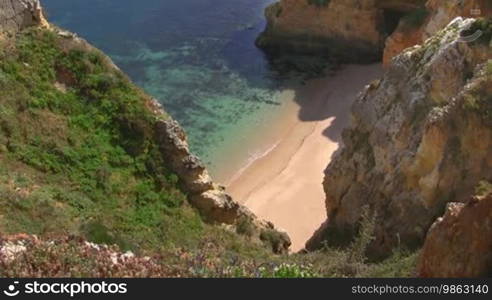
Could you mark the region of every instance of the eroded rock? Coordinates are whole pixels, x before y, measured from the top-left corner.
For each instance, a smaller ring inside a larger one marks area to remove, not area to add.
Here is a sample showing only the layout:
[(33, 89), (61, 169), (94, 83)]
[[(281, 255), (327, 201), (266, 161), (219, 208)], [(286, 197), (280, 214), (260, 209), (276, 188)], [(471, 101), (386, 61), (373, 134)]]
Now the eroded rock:
[(396, 30), (386, 41), (383, 59), (383, 65), (388, 66), (392, 58), (400, 53), (405, 49), (420, 44), (443, 28), (457, 17), (475, 18), (492, 16), (492, 2), (485, 0), (479, 0), (475, 1), (467, 0), (428, 0), (424, 8), (417, 9), (409, 13), (408, 18), (402, 18)]
[(344, 147), (332, 161), (326, 170), (324, 185), (328, 218), (324, 225), (307, 244), (307, 249), (315, 249), (321, 246), (321, 241), (327, 241), (332, 244), (342, 244), (346, 241), (336, 239), (341, 236), (350, 237), (355, 234), (363, 207), (368, 205), (377, 215), (376, 237), (369, 250), (371, 256), (378, 257), (390, 254), (393, 248), (401, 244), (411, 247), (421, 246), (429, 226), (442, 213), (448, 201), (463, 201), (471, 193), (478, 181), (492, 179), (492, 131), (490, 111), (492, 88), (490, 71), (492, 51), (487, 40), (464, 44), (461, 40), (461, 32), (476, 21), (472, 19), (457, 18), (443, 30), (420, 46), (408, 49), (395, 58), (381, 81), (366, 88), (352, 107), (352, 125), (343, 132)]
[[(291, 244), (290, 238), (284, 231), (276, 228), (271, 223), (260, 220), (248, 209), (233, 200), (231, 196), (227, 194), (225, 190), (214, 182), (203, 164), (197, 157), (190, 153), (186, 135), (184, 131), (175, 120), (169, 119), (164, 119), (157, 122), (155, 126), (155, 138), (160, 147), (163, 155), (169, 163), (170, 168), (177, 174), (181, 182), (188, 194), (188, 198), (191, 204), (199, 210), (204, 219), (212, 223), (224, 224), (236, 226), (240, 223), (247, 223), (250, 229), (249, 236), (254, 239), (262, 241), (269, 244), (276, 253), (286, 253)], [(160, 110), (160, 105), (154, 100), (151, 105), (152, 109), (157, 115), (162, 114)]]
[(283, 0), (268, 7), (266, 11), (267, 27), (265, 31), (257, 40), (257, 44), (261, 47), (272, 51), (283, 52), (296, 52), (322, 54), (335, 54), (354, 60), (358, 54), (361, 59), (368, 61), (377, 60), (382, 52), (383, 36), (379, 29), (381, 21), (381, 10), (375, 6), (375, 0), (348, 1), (344, 0), (334, 0), (317, 3), (316, 1), (300, 0)]
[(459, 277), (483, 277), (491, 275), (492, 269), (492, 193), (485, 197), (472, 197), (467, 203), (448, 203), (444, 216), (437, 219), (428, 232), (421, 256), (418, 268), (419, 275), (423, 277), (436, 277), (440, 278)]
[(39, 0), (0, 0), (0, 35), (13, 35), (25, 28), (31, 26), (48, 26), (48, 23), (44, 17)]

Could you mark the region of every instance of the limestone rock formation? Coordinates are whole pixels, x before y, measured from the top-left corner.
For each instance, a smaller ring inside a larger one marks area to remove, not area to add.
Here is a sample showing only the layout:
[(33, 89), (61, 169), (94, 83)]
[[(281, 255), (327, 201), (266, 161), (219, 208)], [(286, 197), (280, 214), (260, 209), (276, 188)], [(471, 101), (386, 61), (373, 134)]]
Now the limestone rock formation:
[(318, 5), (316, 1), (300, 0), (283, 0), (267, 7), (266, 14), (268, 24), (266, 30), (259, 38), (257, 43), (260, 47), (276, 51), (299, 52), (323, 54), (328, 54), (334, 51), (338, 54), (344, 52), (353, 57), (355, 53), (363, 53), (366, 59), (377, 59), (382, 50), (382, 35), (377, 29), (379, 21), (379, 10), (373, 5), (372, 0), (354, 1), (338, 0), (326, 1)]
[(48, 26), (48, 23), (44, 17), (39, 0), (0, 0), (0, 36), (5, 35), (12, 35), (24, 28), (35, 25)]
[(352, 109), (352, 125), (343, 132), (344, 147), (327, 167), (324, 183), (328, 220), (307, 244), (307, 249), (315, 249), (325, 240), (332, 244), (342, 244), (356, 232), (363, 207), (368, 206), (377, 215), (376, 238), (368, 251), (374, 257), (385, 256), (400, 244), (412, 247), (421, 245), (428, 229), (436, 218), (442, 214), (448, 201), (463, 201), (479, 181), (492, 179), (492, 121), (491, 117), (492, 71), (492, 49), (489, 45), (492, 35), (485, 31), (480, 39), (471, 43), (465, 43), (462, 39), (463, 30), (472, 27), (489, 26), (473, 19), (456, 18), (451, 24), (421, 45), (408, 49), (394, 59), (382, 80), (376, 81), (369, 85), (356, 101)]
[(459, 277), (482, 277), (491, 275), (492, 269), (492, 193), (484, 197), (473, 197), (466, 203), (448, 203), (444, 216), (439, 218), (431, 227), (428, 233), (422, 252), (418, 269), (419, 275), (423, 277), (436, 277), (440, 278)]
[[(213, 223), (226, 224), (238, 226), (241, 223), (247, 223), (251, 230), (248, 234), (251, 236), (266, 242), (270, 243), (276, 253), (283, 253), (287, 251), (291, 243), (290, 239), (285, 232), (275, 228), (272, 223), (259, 220), (250, 210), (234, 201), (225, 191), (223, 188), (214, 183), (205, 167), (197, 157), (190, 153), (187, 141), (186, 135), (183, 130), (175, 120), (163, 120), (156, 123), (156, 140), (160, 146), (162, 152), (170, 162), (170, 166), (178, 175), (185, 188), (189, 193), (189, 199), (193, 206), (197, 208), (205, 219)], [(154, 101), (152, 104), (156, 113), (159, 114), (160, 103)]]
[(485, 0), (365, 0), (358, 1), (336, 0), (325, 1), (304, 0), (281, 0), (266, 9), (267, 27), (265, 31), (258, 39), (257, 44), (261, 47), (274, 52), (297, 52), (332, 55), (351, 61), (378, 61), (382, 56), (384, 65), (388, 66), (391, 59), (407, 48), (420, 44), (443, 28), (456, 17), (483, 17), (492, 16), (492, 2)]
[(387, 66), (392, 58), (399, 54), (405, 49), (421, 43), (443, 28), (456, 17), (487, 17), (492, 16), (492, 2), (485, 0), (429, 0), (426, 4), (425, 8), (418, 8), (414, 10), (400, 20), (397, 29), (386, 39), (383, 59), (383, 63)]
[(257, 44), (261, 47), (274, 52), (297, 52), (334, 55), (342, 59), (353, 61), (375, 61), (380, 60), (384, 46), (384, 40), (394, 30), (401, 15), (423, 5), (425, 0), (394, 0), (390, 1), (384, 0), (332, 0), (326, 1), (304, 0), (282, 0), (267, 8), (266, 15), (268, 23), (265, 32), (259, 37)]

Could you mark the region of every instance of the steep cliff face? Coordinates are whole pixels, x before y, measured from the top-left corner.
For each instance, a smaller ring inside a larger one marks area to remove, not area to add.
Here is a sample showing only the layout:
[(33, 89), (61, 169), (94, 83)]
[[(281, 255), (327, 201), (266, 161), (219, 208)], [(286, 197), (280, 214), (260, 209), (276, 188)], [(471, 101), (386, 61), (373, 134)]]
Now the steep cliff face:
[(342, 59), (353, 61), (375, 61), (380, 60), (384, 46), (384, 40), (396, 27), (401, 16), (423, 4), (423, 0), (403, 1), (397, 0), (393, 1), (373, 0), (332, 0), (326, 1), (304, 0), (282, 0), (270, 6), (266, 11), (266, 16), (268, 23), (265, 32), (259, 37), (257, 44), (261, 47), (274, 52), (295, 52), (312, 53), (326, 55), (335, 55)]
[(41, 6), (39, 0), (0, 0), (0, 36), (5, 35), (12, 35), (21, 30), (27, 27), (35, 25), (48, 26), (47, 22), (43, 15)]
[(492, 16), (492, 2), (485, 0), (478, 0), (474, 1), (470, 0), (465, 1), (459, 0), (429, 0), (424, 8), (415, 9), (406, 16), (401, 19), (395, 32), (388, 37), (385, 43), (383, 62), (385, 66), (389, 65), (391, 59), (400, 53), (405, 49), (421, 43), (443, 28), (456, 17), (472, 17), (476, 18), (481, 17)]
[(268, 23), (266, 30), (258, 39), (257, 44), (261, 47), (274, 51), (314, 53), (327, 55), (333, 52), (340, 54), (345, 50), (347, 55), (355, 57), (355, 53), (361, 53), (369, 60), (377, 58), (382, 50), (382, 35), (377, 29), (380, 25), (380, 13), (372, 0), (354, 1), (338, 0), (328, 1), (282, 0), (269, 7), (266, 11)]
[(419, 276), (426, 277), (448, 278), (453, 277), (483, 277), (492, 275), (492, 194), (472, 197), (465, 203), (448, 203), (444, 216), (436, 220), (429, 230), (422, 252), (418, 270)]
[(385, 66), (389, 65), (391, 59), (400, 53), (405, 49), (421, 43), (443, 28), (456, 17), (483, 17), (492, 15), (492, 2), (485, 0), (418, 0), (410, 1), (396, 0), (392, 1), (380, 0), (349, 1), (343, 0), (319, 1), (301, 0), (282, 0), (270, 6), (266, 11), (266, 15), (268, 22), (266, 30), (258, 39), (258, 46), (277, 52), (302, 52), (337, 56), (352, 61), (376, 61), (382, 59)]
[[(159, 145), (162, 153), (169, 160), (169, 164), (172, 170), (177, 173), (188, 194), (188, 198), (192, 205), (197, 208), (205, 219), (213, 223), (234, 225), (235, 226), (250, 226), (249, 233), (250, 237), (270, 243), (274, 252), (279, 253), (287, 252), (291, 243), (290, 239), (286, 233), (275, 228), (272, 223), (258, 219), (249, 209), (244, 206), (237, 203), (227, 194), (223, 188), (214, 183), (205, 167), (199, 159), (194, 155), (190, 153), (185, 132), (183, 130), (175, 120), (165, 120), (158, 122), (155, 126), (155, 138)], [(161, 109), (159, 103), (152, 101), (152, 105), (157, 115)]]
[[(370, 249), (373, 256), (383, 256), (389, 254), (394, 247), (401, 244), (413, 247), (421, 244), (430, 225), (442, 213), (448, 201), (464, 201), (479, 181), (492, 179), (492, 113), (491, 109), (492, 79), (492, 51), (489, 45), (492, 37), (488, 22), (457, 18), (451, 24), (421, 45), (408, 49), (393, 59), (385, 76), (367, 87), (356, 101), (352, 109), (352, 125), (343, 132), (344, 147), (328, 166), (324, 183), (328, 220), (307, 244), (307, 249), (316, 249), (324, 239), (334, 244), (342, 244), (353, 235), (357, 228), (361, 212), (366, 206), (376, 214), (377, 225), (374, 240)], [(480, 39), (470, 43), (464, 42), (462, 36), (471, 34), (481, 28), (483, 33)]]
[[(108, 211), (115, 212), (125, 207), (124, 216), (108, 216), (100, 222), (119, 222), (126, 218), (124, 226), (128, 226), (127, 222), (148, 223), (154, 217), (161, 219), (175, 209), (174, 215), (186, 214), (178, 208), (185, 193), (189, 202), (209, 223), (230, 225), (236, 231), (247, 234), (252, 240), (266, 242), (276, 253), (287, 252), (291, 241), (285, 233), (274, 228), (273, 224), (260, 220), (245, 207), (235, 202), (222, 188), (215, 184), (199, 159), (190, 153), (185, 133), (178, 123), (165, 113), (157, 101), (133, 85), (108, 57), (74, 34), (49, 25), (45, 20), (38, 0), (0, 0), (0, 31), (7, 46), (0, 53), (0, 100), (2, 107), (0, 114), (0, 162), (1, 168), (0, 189), (5, 176), (5, 193), (12, 193), (12, 176), (20, 163), (26, 174), (44, 172), (54, 181), (45, 180), (46, 189), (59, 189), (60, 184), (65, 185), (58, 194), (63, 198), (69, 197), (65, 193), (80, 192), (82, 197), (57, 206), (67, 211), (59, 215), (75, 213), (77, 219), (69, 226), (74, 227), (85, 219), (96, 219), (91, 213), (105, 209), (108, 202), (115, 201), (120, 207)], [(27, 228), (5, 211), (0, 211), (1, 224), (11, 222), (11, 231), (14, 227)], [(163, 229), (158, 225), (147, 227), (150, 231)], [(150, 214), (148, 210), (153, 210), (152, 215), (131, 217), (132, 214)], [(59, 176), (71, 183), (54, 180)], [(8, 197), (1, 197), (0, 201), (5, 201), (9, 206)], [(31, 191), (21, 196), (30, 197)]]

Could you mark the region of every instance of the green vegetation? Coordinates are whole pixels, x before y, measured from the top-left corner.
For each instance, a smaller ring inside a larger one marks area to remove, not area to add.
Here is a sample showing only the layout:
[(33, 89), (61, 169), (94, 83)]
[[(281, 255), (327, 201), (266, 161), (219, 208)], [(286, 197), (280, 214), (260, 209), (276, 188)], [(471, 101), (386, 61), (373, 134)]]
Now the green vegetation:
[(138, 89), (120, 72), (113, 68), (107, 58), (98, 51), (72, 39), (61, 38), (51, 31), (32, 29), (25, 32), (3, 52), (0, 64), (0, 106), (0, 175), (1, 231), (7, 233), (23, 232), (37, 234), (80, 234), (92, 241), (103, 243), (116, 243), (124, 249), (141, 250), (165, 247), (194, 246), (209, 229), (203, 224), (195, 211), (186, 204), (186, 197), (177, 184), (177, 177), (165, 168), (165, 160), (153, 140), (153, 125), (157, 118), (144, 106), (149, 97)]
[(480, 38), (479, 36), (478, 40), (474, 41), (474, 43), (478, 43), (480, 44), (489, 46), (491, 42), (492, 38), (492, 18), (484, 19), (486, 18), (481, 18), (476, 21), (466, 30), (462, 32), (462, 36), (469, 36), (474, 34), (480, 31), (481, 33)]
[(475, 192), (476, 196), (480, 197), (484, 197), (489, 195), (492, 194), (492, 183), (484, 180), (480, 182), (479, 183)]
[[(363, 224), (360, 236), (346, 249), (327, 248), (315, 253), (279, 256), (250, 240), (252, 225), (246, 220), (240, 222), (236, 230), (240, 235), (225, 228), (205, 224), (194, 209), (187, 203), (185, 192), (180, 189), (177, 176), (166, 168), (166, 158), (154, 141), (154, 125), (158, 118), (167, 118), (151, 113), (146, 106), (149, 96), (135, 86), (99, 51), (76, 39), (62, 37), (53, 32), (40, 29), (29, 29), (0, 47), (0, 232), (2, 236), (21, 233), (36, 234), (47, 243), (28, 242), (26, 253), (12, 261), (1, 258), (0, 276), (175, 276), (202, 277), (282, 277), (349, 276), (410, 276), (415, 264), (415, 254), (397, 253), (395, 258), (379, 263), (368, 263), (364, 255), (373, 228)], [(140, 257), (150, 254), (152, 261), (137, 258), (117, 268), (111, 262), (111, 255), (88, 249), (85, 240), (100, 244), (114, 245), (111, 251), (130, 250)], [(277, 232), (265, 230), (261, 236), (275, 247)]]
[(483, 65), (483, 69), (477, 74), (473, 84), (470, 89), (463, 97), (462, 105), (465, 110), (475, 113), (487, 124), (492, 124), (492, 88), (490, 84), (492, 65), (490, 60)]

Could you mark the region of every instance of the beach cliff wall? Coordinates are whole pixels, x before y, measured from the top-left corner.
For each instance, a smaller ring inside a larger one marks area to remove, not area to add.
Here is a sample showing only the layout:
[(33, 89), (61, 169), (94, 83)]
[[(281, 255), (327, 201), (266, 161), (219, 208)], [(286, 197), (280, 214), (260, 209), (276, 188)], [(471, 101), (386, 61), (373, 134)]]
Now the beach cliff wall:
[(420, 0), (406, 1), (348, 0), (282, 0), (273, 4), (266, 9), (267, 26), (265, 30), (257, 40), (257, 45), (271, 52), (295, 52), (336, 56), (340, 59), (348, 61), (360, 61), (364, 62), (379, 61), (384, 49), (384, 42), (387, 36), (393, 32), (396, 27), (401, 16), (423, 5), (424, 1)]
[[(435, 248), (437, 235), (444, 234), (440, 228), (454, 221), (441, 222), (427, 235), (428, 230), (436, 219), (444, 213), (449, 202), (468, 203), (477, 186), (490, 186), (486, 183), (492, 181), (492, 67), (492, 27), (490, 21), (456, 18), (446, 27), (420, 45), (407, 49), (392, 59), (383, 78), (370, 84), (359, 96), (352, 108), (352, 123), (343, 133), (343, 148), (333, 159), (325, 172), (324, 186), (326, 195), (327, 220), (307, 244), (307, 249), (316, 249), (326, 243), (339, 246), (349, 242), (357, 232), (361, 215), (366, 208), (373, 213), (376, 222), (375, 237), (368, 250), (369, 255), (374, 258), (388, 256), (395, 247), (419, 248), (429, 238), (425, 253), (438, 253)], [(487, 255), (480, 256), (491, 249), (485, 246), (473, 254), (484, 258), (478, 265), (489, 267)], [(442, 244), (441, 252), (446, 252), (449, 257), (457, 257), (460, 246), (449, 248)], [(424, 258), (423, 274), (449, 274), (430, 271), (431, 263), (426, 263)], [(473, 224), (463, 220), (459, 226), (471, 226), (466, 230), (472, 230)], [(468, 273), (452, 273), (466, 275), (484, 273), (474, 270)], [(481, 34), (469, 40), (479, 30)], [(471, 220), (467, 214), (464, 220)], [(489, 222), (484, 219), (476, 222)]]
[(407, 48), (420, 44), (443, 28), (455, 18), (459, 16), (468, 18), (469, 17), (479, 18), (492, 15), (492, 2), (485, 0), (469, 0), (465, 1), (455, 0), (428, 0), (425, 6), (415, 10), (401, 19), (395, 31), (386, 39), (383, 56), (383, 64), (387, 67), (390, 63), (391, 59)]
[(48, 26), (48, 23), (44, 17), (42, 12), (42, 8), (38, 0), (2, 0), (0, 3), (0, 36), (13, 35), (17, 32), (27, 27), (35, 25), (42, 26)]
[(335, 56), (339, 59), (354, 62), (367, 62), (383, 60), (383, 65), (388, 66), (392, 58), (400, 53), (405, 49), (421, 43), (441, 29), (456, 17), (478, 17), (490, 15), (492, 11), (492, 2), (485, 0), (390, 0), (363, 0), (359, 1), (335, 0), (282, 0), (273, 4), (266, 9), (267, 27), (257, 40), (258, 46), (272, 52), (297, 52), (330, 56)]
[[(190, 152), (185, 132), (178, 123), (166, 114), (160, 104), (149, 95), (142, 98), (146, 101), (145, 107), (153, 116), (154, 121), (150, 123), (143, 114), (139, 123), (145, 124), (145, 134), (153, 137), (151, 143), (157, 145), (163, 160), (167, 165), (165, 166), (178, 176), (180, 185), (187, 196), (189, 203), (199, 211), (205, 221), (215, 224), (225, 224), (237, 229), (237, 226), (247, 226), (249, 236), (254, 240), (264, 242), (272, 247), (274, 252), (279, 253), (287, 252), (291, 243), (287, 234), (283, 231), (275, 228), (272, 223), (258, 219), (251, 211), (236, 202), (226, 193), (224, 189), (214, 182), (200, 159)], [(97, 52), (103, 57), (106, 65), (110, 66), (115, 73), (125, 77), (111, 59), (96, 49), (83, 39), (72, 33), (68, 32), (48, 23), (44, 17), (42, 8), (39, 0), (0, 0), (0, 39), (15, 39), (17, 34), (29, 27), (41, 27), (52, 32), (59, 38), (64, 40), (64, 48), (69, 49), (80, 49), (84, 52)], [(143, 135), (139, 130), (144, 130), (135, 124), (124, 124), (127, 135)], [(64, 69), (61, 85), (72, 85), (75, 75)], [(122, 121), (125, 116), (121, 116)]]

